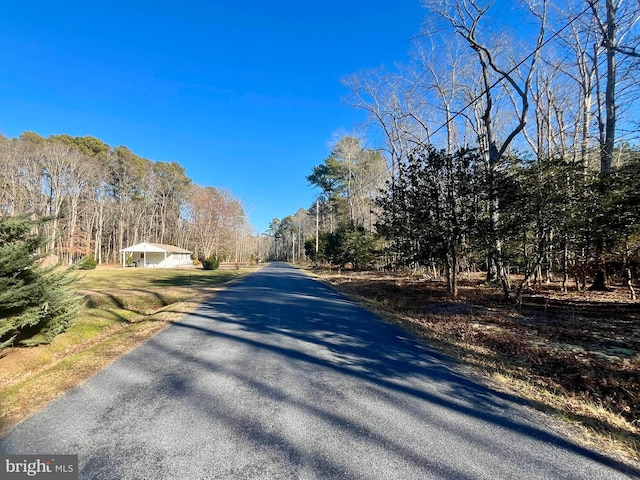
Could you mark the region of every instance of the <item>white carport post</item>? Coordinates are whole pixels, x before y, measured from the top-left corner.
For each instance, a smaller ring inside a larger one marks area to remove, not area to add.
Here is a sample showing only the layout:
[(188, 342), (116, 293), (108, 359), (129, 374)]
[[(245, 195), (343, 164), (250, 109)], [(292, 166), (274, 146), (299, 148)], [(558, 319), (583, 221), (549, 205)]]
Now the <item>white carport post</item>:
[(146, 267), (147, 265), (147, 247), (145, 244), (143, 252), (143, 267)]
[(124, 268), (126, 267), (125, 262), (126, 253), (123, 251), (121, 251), (122, 263), (122, 267)]

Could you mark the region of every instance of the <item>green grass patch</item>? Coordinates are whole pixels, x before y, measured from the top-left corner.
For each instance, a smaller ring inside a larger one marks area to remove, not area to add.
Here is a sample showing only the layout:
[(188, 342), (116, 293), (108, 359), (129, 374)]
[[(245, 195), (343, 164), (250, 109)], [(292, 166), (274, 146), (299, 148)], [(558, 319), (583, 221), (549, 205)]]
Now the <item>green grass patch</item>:
[(144, 268), (100, 268), (90, 271), (79, 271), (76, 275), (76, 288), (81, 290), (86, 289), (151, 289), (159, 287), (203, 287), (219, 285), (246, 273), (248, 269), (230, 270), (217, 270), (209, 271), (198, 269), (166, 269)]
[(77, 272), (75, 289), (85, 297), (85, 306), (66, 331), (55, 338), (51, 344), (34, 347), (6, 349), (0, 359), (0, 434), (7, 429), (109, 364), (120, 355), (130, 350), (213, 295), (225, 284), (257, 269), (253, 268), (207, 271), (196, 269), (111, 268)]

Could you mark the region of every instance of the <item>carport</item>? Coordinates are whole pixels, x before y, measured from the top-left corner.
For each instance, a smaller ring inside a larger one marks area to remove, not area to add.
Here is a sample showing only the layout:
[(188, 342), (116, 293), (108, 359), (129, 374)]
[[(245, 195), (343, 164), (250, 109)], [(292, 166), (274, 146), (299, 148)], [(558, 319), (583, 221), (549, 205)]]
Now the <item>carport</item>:
[(143, 242), (121, 250), (123, 268), (127, 266), (127, 254), (131, 254), (131, 261), (135, 266), (146, 267), (172, 267), (192, 264), (191, 256), (192, 252), (172, 245), (157, 244), (147, 242)]

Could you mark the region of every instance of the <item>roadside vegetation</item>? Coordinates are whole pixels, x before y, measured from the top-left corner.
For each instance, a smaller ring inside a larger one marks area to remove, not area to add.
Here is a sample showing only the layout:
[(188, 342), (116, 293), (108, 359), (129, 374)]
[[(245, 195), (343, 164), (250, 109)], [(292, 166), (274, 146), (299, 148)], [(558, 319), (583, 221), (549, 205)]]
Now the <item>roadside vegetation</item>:
[(52, 267), (46, 268), (42, 266), (45, 255), (38, 253), (43, 250), (48, 239), (37, 231), (48, 219), (32, 220), (25, 216), (0, 218), (0, 352), (8, 346), (17, 345), (27, 346), (48, 343), (58, 334), (64, 332), (79, 310), (80, 300), (72, 291), (70, 287), (69, 270)]
[(582, 440), (610, 453), (640, 461), (640, 378), (640, 307), (629, 299), (625, 286), (615, 286), (607, 293), (579, 292), (564, 295), (560, 283), (545, 284), (524, 298), (520, 305), (503, 302), (501, 289), (487, 287), (482, 274), (465, 275), (460, 280), (459, 299), (452, 301), (445, 282), (422, 275), (403, 273), (359, 272), (313, 269), (314, 273), (350, 296), (362, 302), (386, 318), (399, 323), (437, 346), (481, 375), (492, 379), (492, 383), (528, 400), (533, 406), (571, 423), (581, 434)]
[(215, 270), (204, 270), (197, 268), (175, 269), (126, 269), (115, 267), (100, 267), (94, 270), (76, 272), (75, 290), (84, 300), (84, 306), (64, 333), (58, 335), (49, 344), (23, 348), (6, 348), (0, 355), (0, 434), (66, 391), (80, 383), (172, 322), (177, 320), (220, 290), (227, 283), (247, 273), (252, 269), (234, 267)]

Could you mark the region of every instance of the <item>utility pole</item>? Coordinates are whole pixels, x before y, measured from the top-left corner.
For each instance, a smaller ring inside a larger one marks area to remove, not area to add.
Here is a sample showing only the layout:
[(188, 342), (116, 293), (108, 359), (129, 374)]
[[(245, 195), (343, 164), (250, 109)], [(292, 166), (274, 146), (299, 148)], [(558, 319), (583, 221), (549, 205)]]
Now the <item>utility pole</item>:
[(318, 265), (319, 242), (319, 201), (317, 198), (316, 203), (316, 238), (315, 253), (315, 257), (316, 265)]

